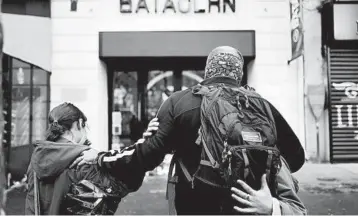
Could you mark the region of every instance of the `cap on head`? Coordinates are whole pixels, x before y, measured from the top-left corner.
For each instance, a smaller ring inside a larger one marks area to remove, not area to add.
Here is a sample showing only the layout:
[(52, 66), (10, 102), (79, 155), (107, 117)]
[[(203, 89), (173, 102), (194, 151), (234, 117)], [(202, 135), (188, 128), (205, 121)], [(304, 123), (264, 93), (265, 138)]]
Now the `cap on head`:
[(242, 54), (236, 49), (232, 47), (228, 46), (221, 46), (212, 50), (207, 59), (205, 70), (205, 78), (210, 78), (218, 76), (222, 76), (229, 77), (241, 82), (243, 75), (243, 70), (244, 60)]

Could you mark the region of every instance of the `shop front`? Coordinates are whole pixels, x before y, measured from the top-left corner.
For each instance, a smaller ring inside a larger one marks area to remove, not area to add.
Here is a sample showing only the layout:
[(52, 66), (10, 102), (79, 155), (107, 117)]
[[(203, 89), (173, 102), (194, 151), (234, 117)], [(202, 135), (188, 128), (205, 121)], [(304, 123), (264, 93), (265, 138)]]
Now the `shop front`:
[(32, 144), (36, 141), (44, 138), (47, 127), (47, 117), (49, 109), (49, 81), (50, 73), (36, 66), (20, 60), (8, 55), (4, 54), (2, 62), (2, 83), (4, 92), (3, 111), (5, 122), (3, 134), (3, 143), (6, 153), (7, 172), (11, 174), (13, 180), (21, 180), (24, 176), (27, 170), (33, 148)]
[(358, 79), (358, 1), (349, 3), (339, 2), (330, 6), (325, 9), (325, 20), (332, 24), (326, 30), (326, 37), (328, 64), (329, 90), (329, 105), (330, 139), (330, 161), (335, 163), (342, 162), (357, 162), (358, 160)]

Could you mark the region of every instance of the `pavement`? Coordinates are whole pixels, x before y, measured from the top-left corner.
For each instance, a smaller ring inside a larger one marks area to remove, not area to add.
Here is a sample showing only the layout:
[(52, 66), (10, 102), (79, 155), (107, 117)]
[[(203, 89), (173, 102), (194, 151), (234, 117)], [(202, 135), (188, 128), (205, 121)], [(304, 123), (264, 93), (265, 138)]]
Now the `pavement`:
[(301, 170), (293, 175), (300, 181), (300, 190), (299, 195), (306, 206), (309, 214), (314, 215), (358, 215), (358, 209), (357, 201), (358, 197), (358, 164), (319, 164), (307, 163)]
[[(358, 199), (358, 164), (321, 164), (307, 163), (301, 170), (293, 175), (300, 181), (300, 188), (299, 195), (303, 202), (306, 206), (310, 215), (358, 215), (358, 205), (356, 200)], [(133, 214), (144, 215), (164, 215), (168, 214), (167, 200), (165, 200), (166, 182), (166, 175), (165, 168), (152, 176), (148, 175), (145, 179), (143, 185), (138, 191), (127, 196), (120, 204), (116, 214), (127, 215)], [(23, 211), (25, 192), (19, 190), (15, 190), (9, 194), (8, 203), (6, 210), (9, 215), (13, 214), (22, 215)]]

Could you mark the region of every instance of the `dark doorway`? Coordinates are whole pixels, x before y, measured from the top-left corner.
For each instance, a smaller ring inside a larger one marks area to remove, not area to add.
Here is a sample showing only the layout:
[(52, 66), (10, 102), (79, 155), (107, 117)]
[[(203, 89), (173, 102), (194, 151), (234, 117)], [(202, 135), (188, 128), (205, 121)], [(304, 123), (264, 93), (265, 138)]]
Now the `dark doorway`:
[[(183, 90), (197, 84), (203, 80), (204, 76), (204, 72), (206, 57), (196, 57), (194, 58), (119, 58), (107, 59), (108, 72), (109, 116), (109, 139), (110, 137), (109, 149), (118, 149), (132, 144), (140, 138), (149, 121), (154, 118), (161, 105), (173, 92)], [(243, 70), (245, 70), (243, 84), (247, 84), (246, 64)]]

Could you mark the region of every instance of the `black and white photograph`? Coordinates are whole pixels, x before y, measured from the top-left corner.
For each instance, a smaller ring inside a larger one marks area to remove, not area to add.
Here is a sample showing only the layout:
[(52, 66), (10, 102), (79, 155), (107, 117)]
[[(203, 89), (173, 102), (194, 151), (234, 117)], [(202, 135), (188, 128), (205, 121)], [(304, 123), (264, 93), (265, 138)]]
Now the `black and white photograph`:
[(0, 0), (0, 215), (290, 215), (358, 215), (358, 0)]

